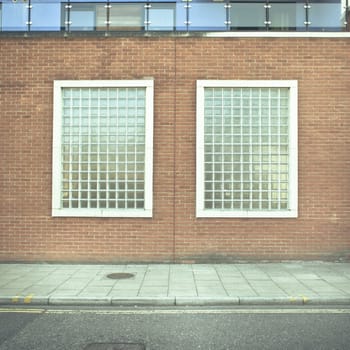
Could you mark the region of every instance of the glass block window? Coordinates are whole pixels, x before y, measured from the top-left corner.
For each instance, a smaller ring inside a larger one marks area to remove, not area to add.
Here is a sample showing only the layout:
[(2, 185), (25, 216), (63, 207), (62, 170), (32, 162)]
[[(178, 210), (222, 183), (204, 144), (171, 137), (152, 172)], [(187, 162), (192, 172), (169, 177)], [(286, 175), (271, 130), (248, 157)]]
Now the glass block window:
[(202, 217), (296, 217), (297, 211), (297, 83), (293, 81), (198, 81), (197, 86), (197, 216)]
[(54, 86), (55, 90), (53, 168), (53, 216), (138, 216), (147, 217), (152, 215), (152, 155), (153, 115), (153, 81), (141, 80), (143, 81), (56, 81)]

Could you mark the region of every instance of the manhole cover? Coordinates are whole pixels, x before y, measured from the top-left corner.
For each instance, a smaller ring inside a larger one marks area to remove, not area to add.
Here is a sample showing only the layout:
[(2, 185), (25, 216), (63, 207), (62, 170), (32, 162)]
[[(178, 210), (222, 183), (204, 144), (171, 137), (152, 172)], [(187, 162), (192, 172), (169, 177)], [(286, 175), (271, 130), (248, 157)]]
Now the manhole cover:
[(135, 343), (91, 343), (84, 348), (84, 350), (145, 350), (145, 346), (143, 344)]
[(135, 275), (131, 273), (110, 273), (112, 274), (108, 274), (107, 277), (111, 279), (126, 279), (134, 277)]

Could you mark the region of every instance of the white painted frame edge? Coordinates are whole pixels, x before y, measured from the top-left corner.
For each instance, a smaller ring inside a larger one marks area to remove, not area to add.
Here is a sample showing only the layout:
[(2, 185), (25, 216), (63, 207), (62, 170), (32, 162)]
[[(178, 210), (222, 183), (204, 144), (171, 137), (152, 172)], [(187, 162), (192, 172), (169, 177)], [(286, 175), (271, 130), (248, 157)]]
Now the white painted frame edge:
[[(151, 218), (153, 215), (153, 142), (154, 84), (154, 80), (149, 79), (143, 80), (54, 80), (53, 121), (53, 139), (52, 162), (52, 216), (65, 217), (130, 217)], [(62, 104), (62, 88), (67, 87), (146, 87), (145, 141), (145, 209), (96, 209), (90, 208), (84, 209), (76, 208), (64, 209), (60, 207), (61, 160), (61, 134), (62, 120), (61, 116)]]
[[(196, 217), (201, 218), (294, 218), (298, 217), (298, 84), (297, 80), (197, 80), (196, 121)], [(204, 110), (204, 87), (288, 87), (290, 90), (290, 96), (289, 105), (290, 111), (289, 126), (290, 130), (289, 135), (290, 164), (289, 169), (289, 188), (290, 210), (282, 211), (245, 211), (241, 210), (237, 211), (211, 210), (207, 210), (203, 209), (204, 203)]]

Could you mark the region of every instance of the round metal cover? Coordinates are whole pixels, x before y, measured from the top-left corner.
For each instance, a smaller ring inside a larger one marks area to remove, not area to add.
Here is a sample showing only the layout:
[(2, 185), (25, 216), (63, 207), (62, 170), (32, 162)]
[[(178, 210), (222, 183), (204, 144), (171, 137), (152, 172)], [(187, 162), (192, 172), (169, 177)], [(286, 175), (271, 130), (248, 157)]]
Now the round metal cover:
[(112, 273), (107, 275), (108, 278), (113, 279), (126, 279), (134, 277), (135, 275), (131, 273), (126, 273), (121, 272), (117, 273)]

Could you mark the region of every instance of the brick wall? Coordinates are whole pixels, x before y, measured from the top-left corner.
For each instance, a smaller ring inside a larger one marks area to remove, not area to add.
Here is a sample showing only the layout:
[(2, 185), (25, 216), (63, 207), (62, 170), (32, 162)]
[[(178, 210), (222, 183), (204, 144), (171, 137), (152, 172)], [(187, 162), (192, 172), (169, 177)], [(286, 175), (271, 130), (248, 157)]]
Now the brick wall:
[[(139, 261), (191, 261), (200, 262), (257, 259), (334, 259), (350, 257), (350, 115), (350, 38), (203, 38), (183, 37), (65, 38), (19, 38), (1, 37), (0, 42), (0, 165), (0, 261), (102, 261), (106, 262)], [(295, 219), (195, 219), (195, 84), (197, 79), (296, 79), (299, 84), (299, 217)], [(53, 80), (96, 79), (138, 79), (151, 76), (155, 79), (154, 150), (154, 214), (152, 219), (100, 218), (69, 218), (51, 217), (51, 175)]]

